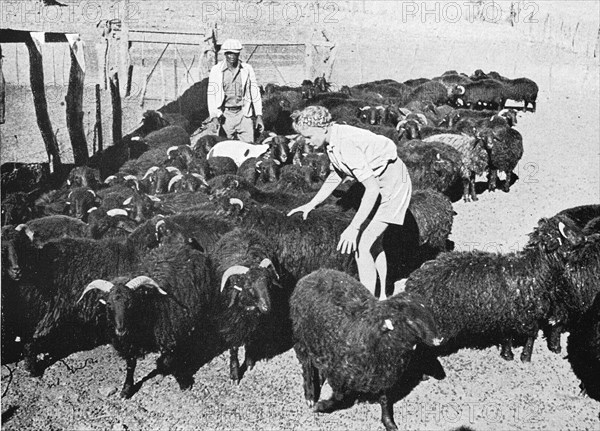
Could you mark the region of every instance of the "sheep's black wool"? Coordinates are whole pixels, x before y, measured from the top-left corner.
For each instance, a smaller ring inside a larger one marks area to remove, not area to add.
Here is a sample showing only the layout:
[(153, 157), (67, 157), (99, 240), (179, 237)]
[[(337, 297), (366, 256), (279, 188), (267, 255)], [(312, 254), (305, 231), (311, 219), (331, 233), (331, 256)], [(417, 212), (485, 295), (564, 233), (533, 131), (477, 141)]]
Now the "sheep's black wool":
[(299, 280), (290, 300), (290, 315), (292, 320), (296, 354), (303, 368), (305, 396), (310, 404), (317, 402), (319, 393), (319, 379), (314, 379), (315, 373), (328, 381), (334, 392), (332, 399), (316, 403), (315, 410), (325, 412), (330, 411), (348, 402), (353, 395), (362, 394), (377, 396), (382, 408), (382, 421), (388, 430), (397, 429), (393, 419), (392, 388), (400, 382), (414, 353), (414, 349), (420, 344), (433, 345), (439, 344), (436, 326), (431, 313), (422, 300), (416, 295), (403, 293), (384, 301), (376, 300), (363, 285), (347, 274), (332, 270), (319, 270)]
[(568, 355), (568, 359), (575, 374), (581, 381), (581, 386), (582, 391), (592, 398), (600, 402), (600, 298), (600, 294), (597, 294), (592, 306), (586, 311), (571, 332), (568, 338), (567, 351)]

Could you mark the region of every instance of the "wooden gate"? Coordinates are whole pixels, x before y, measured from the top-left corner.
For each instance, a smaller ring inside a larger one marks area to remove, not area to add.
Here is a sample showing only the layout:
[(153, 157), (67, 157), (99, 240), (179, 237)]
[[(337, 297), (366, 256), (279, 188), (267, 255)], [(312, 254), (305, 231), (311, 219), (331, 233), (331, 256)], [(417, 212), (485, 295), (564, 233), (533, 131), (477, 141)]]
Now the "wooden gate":
[(207, 26), (203, 32), (176, 32), (125, 28), (120, 21), (114, 21), (107, 24), (108, 31), (103, 34), (105, 41), (104, 67), (105, 81), (109, 71), (117, 69), (119, 73), (121, 95), (127, 98), (138, 100), (140, 106), (146, 109), (154, 109), (174, 100), (194, 83), (208, 76), (208, 72), (215, 61), (215, 30)]

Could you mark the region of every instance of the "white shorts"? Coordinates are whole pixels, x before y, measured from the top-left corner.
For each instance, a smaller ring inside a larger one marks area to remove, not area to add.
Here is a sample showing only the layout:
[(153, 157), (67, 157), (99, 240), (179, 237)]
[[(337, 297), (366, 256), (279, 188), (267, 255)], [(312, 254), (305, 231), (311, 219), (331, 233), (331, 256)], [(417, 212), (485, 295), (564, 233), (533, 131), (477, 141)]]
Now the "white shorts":
[(390, 224), (402, 225), (404, 221), (406, 212), (410, 203), (412, 192), (412, 184), (406, 166), (398, 157), (395, 161), (389, 163), (381, 175), (376, 178), (380, 187), (381, 201), (372, 219), (380, 221)]

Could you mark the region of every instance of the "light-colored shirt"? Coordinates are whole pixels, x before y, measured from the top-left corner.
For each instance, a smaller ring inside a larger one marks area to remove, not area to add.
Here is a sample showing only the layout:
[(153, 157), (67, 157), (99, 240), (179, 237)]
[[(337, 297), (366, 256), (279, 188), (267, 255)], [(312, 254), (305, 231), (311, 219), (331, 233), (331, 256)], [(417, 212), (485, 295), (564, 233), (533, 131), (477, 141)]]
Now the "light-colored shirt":
[[(242, 110), (245, 117), (251, 117), (255, 115), (262, 115), (262, 100), (259, 86), (252, 66), (246, 63), (240, 62), (240, 69), (239, 73), (243, 95), (243, 99)], [(216, 118), (223, 114), (222, 107), (225, 100), (225, 94), (223, 84), (223, 71), (227, 68), (226, 61), (224, 60), (212, 67), (210, 71), (207, 92), (207, 101), (209, 114), (210, 118)]]
[(237, 68), (232, 71), (227, 67), (223, 70), (223, 86), (225, 98), (223, 106), (228, 107), (241, 107), (243, 104), (243, 87), (240, 70), (241, 70), (241, 63), (239, 63)]
[(362, 182), (371, 176), (378, 177), (382, 174), (389, 162), (396, 160), (398, 157), (395, 143), (387, 137), (375, 134), (367, 130), (347, 125), (333, 124), (331, 128), (327, 152), (332, 165), (343, 174), (355, 177), (357, 181)]

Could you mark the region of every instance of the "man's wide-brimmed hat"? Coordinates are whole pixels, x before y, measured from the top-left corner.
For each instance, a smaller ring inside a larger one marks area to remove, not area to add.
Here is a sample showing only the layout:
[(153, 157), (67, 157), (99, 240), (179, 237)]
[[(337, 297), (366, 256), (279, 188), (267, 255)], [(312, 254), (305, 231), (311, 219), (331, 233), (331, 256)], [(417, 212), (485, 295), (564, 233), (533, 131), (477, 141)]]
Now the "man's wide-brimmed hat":
[(221, 45), (221, 50), (223, 53), (232, 52), (236, 53), (240, 53), (243, 47), (239, 40), (233, 39), (228, 39)]

